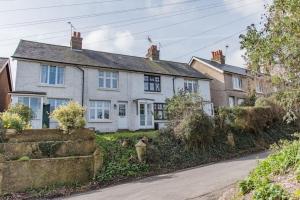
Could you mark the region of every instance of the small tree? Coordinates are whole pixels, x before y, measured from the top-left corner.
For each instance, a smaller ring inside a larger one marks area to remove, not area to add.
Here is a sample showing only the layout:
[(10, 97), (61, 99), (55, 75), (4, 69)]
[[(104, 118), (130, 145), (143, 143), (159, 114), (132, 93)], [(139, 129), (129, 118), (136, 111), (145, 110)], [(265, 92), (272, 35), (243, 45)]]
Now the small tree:
[(84, 119), (85, 110), (82, 106), (77, 103), (73, 101), (72, 101), (67, 104), (68, 105), (63, 105), (54, 110), (50, 117), (55, 120), (59, 122), (59, 126), (64, 132), (65, 133), (72, 133), (69, 131), (76, 129), (84, 128), (84, 127), (86, 123), (85, 118)]
[(27, 106), (22, 104), (17, 104), (13, 105), (9, 106), (9, 107), (6, 112), (14, 114), (18, 114), (23, 121), (24, 121), (27, 126), (31, 125), (30, 124), (30, 120), (31, 121), (33, 117), (33, 113), (31, 109)]
[(203, 102), (201, 97), (197, 94), (193, 93), (188, 93), (181, 90), (178, 94), (167, 100), (167, 105), (166, 109), (170, 123), (169, 124), (169, 129), (172, 130), (176, 137), (181, 140), (185, 143), (188, 149), (199, 150), (201, 147), (202, 149), (212, 141), (212, 137), (214, 130), (212, 119), (203, 111)]

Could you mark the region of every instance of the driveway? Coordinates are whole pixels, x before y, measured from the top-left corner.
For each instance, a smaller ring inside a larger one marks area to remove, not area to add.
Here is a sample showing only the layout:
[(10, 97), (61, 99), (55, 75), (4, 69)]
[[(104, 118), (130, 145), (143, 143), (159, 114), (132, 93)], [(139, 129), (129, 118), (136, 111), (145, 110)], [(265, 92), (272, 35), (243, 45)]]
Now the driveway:
[(75, 200), (190, 200), (195, 199), (199, 200), (210, 199), (216, 199), (219, 194), (225, 189), (245, 177), (257, 164), (258, 159), (266, 158), (267, 153), (265, 152), (240, 158), (203, 166), (168, 174), (150, 177), (137, 181), (118, 185), (87, 193), (75, 195), (66, 199)]

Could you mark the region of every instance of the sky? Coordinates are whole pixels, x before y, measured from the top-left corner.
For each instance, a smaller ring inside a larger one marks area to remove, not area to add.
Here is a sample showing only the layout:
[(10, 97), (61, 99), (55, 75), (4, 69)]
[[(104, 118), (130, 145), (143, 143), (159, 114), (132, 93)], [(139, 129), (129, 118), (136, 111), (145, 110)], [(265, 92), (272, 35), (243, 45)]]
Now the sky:
[(239, 35), (251, 24), (259, 24), (264, 8), (265, 0), (0, 0), (0, 57), (8, 57), (13, 55), (20, 39), (69, 46), (71, 30), (69, 22), (74, 26), (74, 30), (81, 32), (83, 37), (83, 48), (144, 57), (150, 44), (148, 38), (152, 39), (152, 44), (160, 45), (160, 59), (169, 60), (187, 63), (194, 56), (211, 59), (211, 51), (221, 49), (226, 55), (226, 63), (238, 66), (244, 66), (244, 61), (241, 55)]

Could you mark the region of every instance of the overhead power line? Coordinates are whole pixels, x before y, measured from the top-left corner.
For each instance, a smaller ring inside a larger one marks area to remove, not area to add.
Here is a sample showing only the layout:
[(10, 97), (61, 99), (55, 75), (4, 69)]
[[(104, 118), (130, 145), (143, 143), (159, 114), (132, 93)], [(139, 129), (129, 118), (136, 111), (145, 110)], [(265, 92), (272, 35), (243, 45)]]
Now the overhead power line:
[(143, 10), (147, 9), (151, 9), (165, 7), (174, 6), (174, 5), (190, 3), (197, 1), (201, 1), (199, 0), (186, 0), (186, 1), (170, 3), (168, 4), (151, 6), (141, 7), (128, 9), (122, 10), (113, 11), (98, 13), (83, 15), (72, 16), (72, 17), (55, 18), (44, 20), (26, 21), (28, 22), (13, 23), (0, 25), (0, 29), (4, 29), (18, 27), (30, 26), (35, 25), (49, 23), (59, 22), (64, 21), (77, 20), (81, 19), (94, 17), (107, 15), (116, 14), (126, 13), (130, 12)]
[[(151, 31), (153, 31), (163, 29), (174, 26), (180, 24), (186, 23), (197, 20), (202, 19), (213, 16), (228, 12), (229, 11), (233, 9), (226, 9), (226, 10), (218, 12), (208, 15), (198, 16), (195, 18), (190, 19), (175, 23), (167, 25), (165, 25), (157, 27), (142, 31), (133, 33), (130, 35), (137, 35), (150, 32)], [(121, 27), (130, 25), (140, 23), (147, 21), (151, 21), (153, 20), (153, 18), (148, 19), (150, 20), (143, 20), (136, 22), (124, 24), (122, 24), (118, 26), (113, 26), (116, 27)], [(216, 5), (210, 5), (210, 7), (202, 8), (197, 10), (204, 10), (210, 8), (212, 8), (221, 7), (225, 5), (220, 5), (218, 2), (218, 6)], [(93, 43), (97, 42), (98, 43), (110, 41), (115, 39), (114, 37), (108, 38), (110, 39), (99, 41), (93, 41)], [(53, 36), (55, 37), (42, 38), (45, 39), (49, 39), (58, 38), (62, 36)], [(248, 5), (249, 4), (237, 7), (236, 8), (244, 7)], [(92, 31), (90, 31), (84, 31), (81, 33), (88, 33)], [(103, 24), (100, 26), (104, 26), (109, 24)], [(87, 44), (91, 44), (89, 43), (84, 43)], [(154, 19), (155, 20), (157, 20), (158, 19)], [(63, 36), (64, 37), (68, 35)], [(177, 15), (179, 14), (174, 14)], [(124, 37), (126, 37), (125, 35)]]
[(115, 2), (125, 1), (123, 0), (109, 0), (105, 1), (94, 1), (81, 3), (65, 4), (54, 5), (46, 6), (34, 7), (26, 8), (12, 9), (4, 10), (0, 10), (0, 14), (3, 13), (11, 12), (24, 11), (36, 10), (45, 9), (53, 8), (68, 7), (79, 6), (84, 5), (99, 4)]
[(179, 56), (173, 58), (172, 60), (178, 59), (188, 56), (197, 52), (201, 50), (205, 49), (209, 47), (214, 46), (214, 45), (227, 40), (237, 35), (238, 35), (247, 30), (248, 29), (245, 29), (241, 30), (230, 35), (223, 38), (219, 40), (217, 40), (202, 47), (189, 52)]
[[(217, 5), (219, 5), (219, 3), (213, 3), (215, 4), (204, 5), (210, 7), (202, 7), (204, 6), (195, 7), (187, 9), (183, 9), (176, 11), (171, 11), (160, 14), (157, 14), (144, 17), (138, 17), (122, 20), (114, 21), (102, 24), (95, 25), (82, 27), (77, 28), (81, 30), (87, 29), (88, 30), (92, 30), (89, 28), (98, 28), (102, 26), (117, 24), (124, 22), (138, 21), (138, 22), (131, 23), (134, 24), (144, 22), (146, 20), (139, 22), (140, 20), (145, 19), (150, 19), (149, 21), (166, 18), (167, 17), (171, 17), (181, 15), (188, 14), (206, 9), (207, 9), (219, 7), (222, 7)], [(69, 29), (65, 29), (63, 30), (57, 31), (44, 33), (40, 34), (36, 34), (24, 36), (22, 36), (26, 38), (31, 37), (36, 37), (46, 35), (50, 35), (60, 33), (64, 33), (68, 31), (69, 31)], [(5, 41), (18, 39), (21, 37), (16, 37), (12, 38), (0, 39), (0, 43), (2, 41)], [(156, 18), (152, 18), (155, 17), (160, 17), (158, 16), (162, 16), (164, 17)], [(132, 25), (130, 24), (125, 24), (128, 25)]]

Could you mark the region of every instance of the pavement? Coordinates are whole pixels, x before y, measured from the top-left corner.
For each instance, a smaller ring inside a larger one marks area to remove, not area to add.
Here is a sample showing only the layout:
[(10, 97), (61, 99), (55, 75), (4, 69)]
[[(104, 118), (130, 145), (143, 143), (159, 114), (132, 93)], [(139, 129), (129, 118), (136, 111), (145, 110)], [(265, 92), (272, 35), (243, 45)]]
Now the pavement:
[(202, 166), (179, 171), (173, 173), (150, 177), (132, 182), (109, 187), (86, 193), (78, 194), (64, 199), (75, 200), (213, 200), (218, 198), (226, 188), (230, 187), (238, 181), (246, 177), (251, 170), (257, 165), (259, 159), (265, 158), (269, 153), (265, 152), (239, 158)]

